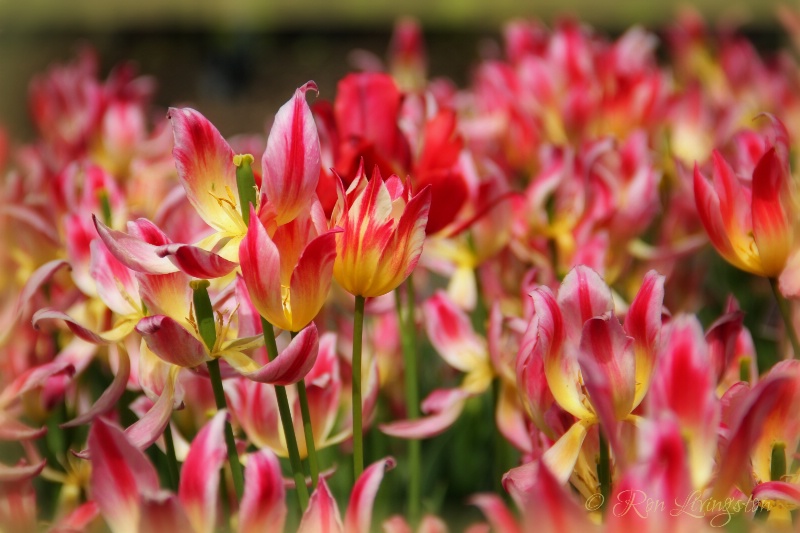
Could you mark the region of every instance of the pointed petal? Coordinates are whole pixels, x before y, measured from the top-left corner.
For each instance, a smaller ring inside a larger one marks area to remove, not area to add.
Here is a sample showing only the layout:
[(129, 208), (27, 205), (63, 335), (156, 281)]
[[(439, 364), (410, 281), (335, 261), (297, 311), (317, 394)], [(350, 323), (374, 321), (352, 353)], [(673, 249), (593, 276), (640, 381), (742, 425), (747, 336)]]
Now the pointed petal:
[(760, 500), (774, 500), (789, 503), (796, 506), (800, 506), (800, 485), (796, 483), (792, 483), (783, 481), (770, 481), (761, 483), (754, 488), (752, 494), (753, 498)]
[(439, 290), (423, 304), (424, 323), (428, 337), (435, 349), (450, 366), (463, 372), (469, 372), (477, 367), (488, 358), (486, 343), (476, 335), (466, 314), (453, 303), (444, 291)]
[(319, 485), (309, 501), (309, 505), (303, 515), (298, 528), (298, 533), (341, 533), (344, 531), (338, 506), (331, 493), (324, 478), (320, 478)]
[(612, 294), (609, 288), (598, 273), (586, 266), (580, 265), (571, 270), (564, 279), (558, 292), (557, 301), (563, 317), (565, 330), (568, 337), (575, 340), (579, 339), (585, 322), (592, 318), (602, 316), (614, 310)]
[(141, 299), (146, 306), (149, 313), (153, 315), (165, 315), (181, 322), (191, 315), (192, 292), (189, 284), (190, 278), (182, 272), (177, 271), (169, 274), (157, 275), (137, 274)]
[(71, 420), (59, 426), (62, 428), (75, 427), (86, 423), (116, 407), (126, 388), (131, 368), (130, 359), (126, 353), (120, 353), (119, 362), (119, 366), (112, 382), (94, 404), (94, 405), (82, 414)]
[(163, 433), (171, 417), (174, 405), (176, 382), (179, 368), (171, 366), (164, 387), (157, 401), (144, 416), (125, 430), (126, 439), (135, 447), (142, 450), (153, 444)]
[(174, 533), (195, 533), (185, 513), (177, 496), (166, 491), (162, 491), (155, 495), (147, 495), (142, 498), (141, 507), (141, 517), (139, 527), (139, 533), (149, 533), (159, 531)]
[(301, 381), (314, 365), (319, 351), (319, 335), (315, 324), (311, 323), (307, 328), (303, 329), (275, 359), (259, 368), (240, 370), (243, 376), (254, 381), (276, 385), (288, 385)]
[(552, 446), (545, 453), (541, 458), (542, 462), (550, 471), (560, 484), (566, 484), (572, 473), (578, 458), (580, 451), (589, 429), (592, 423), (583, 420), (579, 420)]
[(503, 500), (498, 495), (489, 493), (474, 495), (469, 499), (469, 503), (478, 507), (484, 515), (489, 521), (494, 531), (509, 533), (522, 533), (513, 515), (506, 506)]
[(789, 176), (785, 175), (785, 169), (773, 148), (763, 155), (753, 172), (752, 187), (752, 215), (753, 237), (756, 244), (763, 274), (768, 277), (774, 277), (780, 274), (784, 267), (791, 250), (793, 239), (792, 222), (786, 203), (789, 194), (788, 183)]
[(291, 331), (299, 331), (314, 319), (326, 301), (329, 292), (336, 252), (336, 235), (340, 230), (326, 232), (308, 243), (299, 259), (291, 278), (290, 295), (291, 317)]
[[(232, 230), (236, 233), (237, 228), (230, 214), (239, 212), (238, 197), (232, 193), (238, 190), (235, 175), (235, 168), (233, 162), (234, 152), (215, 127), (201, 113), (189, 108), (170, 108), (167, 116), (172, 125), (175, 140), (173, 154), (181, 183), (184, 187), (188, 199), (206, 223), (220, 231)], [(226, 204), (226, 200), (232, 202), (233, 206)]]
[(67, 361), (54, 361), (30, 369), (26, 371), (13, 380), (9, 385), (4, 388), (0, 394), (0, 411), (16, 400), (20, 399), (22, 395), (34, 388), (42, 386), (49, 378), (64, 373), (70, 374), (74, 371), (74, 367)]
[(635, 360), (632, 348), (633, 339), (626, 336), (617, 318), (613, 316), (592, 318), (585, 323), (580, 343), (579, 360), (582, 376), (591, 401), (602, 418), (604, 410), (598, 406), (604, 405), (611, 409), (611, 420), (603, 420), (604, 422), (623, 419), (632, 411), (635, 391)]
[(195, 246), (184, 244), (169, 244), (157, 248), (156, 252), (159, 257), (167, 258), (181, 271), (192, 277), (202, 279), (212, 279), (225, 276), (234, 270), (237, 264), (226, 259), (215, 253), (204, 250)]
[(159, 257), (156, 252), (158, 247), (136, 236), (127, 234), (107, 227), (93, 215), (95, 226), (100, 237), (110, 253), (126, 267), (137, 272), (153, 274), (165, 274), (174, 272), (178, 269), (166, 258)]
[(225, 461), (227, 452), (224, 437), (224, 428), (228, 411), (220, 410), (200, 431), (192, 443), (189, 453), (183, 466), (179, 489), (179, 498), (196, 533), (211, 533), (216, 529), (216, 511), (218, 499), (220, 468)]
[(636, 358), (636, 392), (634, 402), (634, 408), (639, 405), (647, 392), (660, 343), (660, 335), (662, 324), (664, 289), (665, 277), (652, 270), (646, 274), (641, 287), (629, 308), (626, 315), (624, 325), (625, 332), (634, 339), (634, 346)]
[(460, 415), (470, 394), (462, 389), (440, 389), (434, 391), (423, 401), (422, 408), (423, 413), (427, 415), (417, 419), (391, 422), (387, 424), (380, 424), (379, 429), (387, 435), (407, 439), (423, 439), (432, 437), (441, 433), (450, 427)]
[(291, 325), (287, 320), (283, 309), (281, 283), (281, 268), (280, 253), (261, 222), (255, 215), (255, 211), (251, 205), (250, 214), (250, 224), (245, 238), (241, 241), (239, 249), (239, 258), (243, 277), (249, 293), (252, 303), (261, 315), (265, 317), (270, 323), (282, 329), (290, 329)]
[(140, 305), (138, 305), (139, 297), (138, 285), (134, 273), (117, 260), (100, 240), (96, 239), (90, 243), (91, 258), (89, 271), (97, 290), (97, 294), (104, 303), (113, 311), (122, 316), (141, 313)]
[(23, 312), (26, 305), (40, 288), (48, 282), (62, 268), (68, 265), (67, 261), (61, 260), (53, 260), (37, 268), (30, 276), (26, 282), (19, 296), (15, 307), (14, 316), (14, 320), (18, 319)]
[(371, 464), (361, 475), (353, 487), (344, 522), (345, 530), (349, 533), (369, 533), (371, 529), (371, 521), (374, 502), (376, 496), (385, 472), (395, 466), (394, 458), (388, 457)]
[(88, 449), (91, 456), (92, 465), (90, 481), (91, 497), (97, 503), (106, 522), (115, 533), (131, 531), (136, 533), (140, 516), (140, 498), (143, 493), (155, 493), (159, 488), (158, 474), (143, 452), (128, 441), (122, 430), (99, 417), (92, 425), (88, 439)]
[(165, 315), (155, 315), (142, 318), (137, 325), (136, 330), (143, 338), (152, 352), (159, 356), (163, 360), (174, 365), (187, 368), (193, 368), (205, 362), (208, 358), (208, 353), (205, 345), (175, 320)]
[(311, 81), (296, 90), (293, 98), (279, 109), (268, 138), (267, 146), (262, 158), (263, 177), (262, 188), (277, 214), (277, 224), (281, 225), (292, 220), (310, 203), (316, 189), (320, 172), (320, 144), (316, 126), (309, 106), (306, 101), (306, 92), (310, 90), (317, 91), (316, 83)]
[(86, 530), (90, 523), (94, 521), (100, 514), (99, 508), (96, 502), (90, 501), (79, 506), (70, 513), (61, 519), (47, 532), (50, 533), (72, 533)]
[(285, 499), (285, 492), (280, 465), (276, 456), (269, 449), (265, 448), (248, 456), (245, 473), (245, 487), (239, 515), (239, 533), (283, 533), (287, 510)]
[(47, 427), (43, 426), (39, 428), (33, 428), (15, 419), (11, 418), (0, 417), (0, 441), (19, 441), (36, 439), (47, 433)]
[(5, 483), (10, 483), (19, 482), (34, 478), (40, 474), (46, 465), (46, 460), (42, 460), (41, 462), (33, 465), (8, 466), (4, 464), (0, 463), (0, 482)]
[(34, 328), (38, 329), (41, 322), (52, 320), (62, 320), (75, 335), (89, 343), (101, 345), (110, 343), (115, 340), (94, 332), (82, 325), (67, 314), (52, 308), (43, 308), (36, 312), (32, 318), (32, 324)]

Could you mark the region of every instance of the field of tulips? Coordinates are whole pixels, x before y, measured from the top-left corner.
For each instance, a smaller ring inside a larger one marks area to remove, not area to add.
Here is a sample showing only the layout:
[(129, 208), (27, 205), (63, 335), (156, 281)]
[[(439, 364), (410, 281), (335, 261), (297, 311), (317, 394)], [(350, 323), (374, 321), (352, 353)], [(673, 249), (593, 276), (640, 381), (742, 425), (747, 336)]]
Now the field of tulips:
[(37, 139), (23, 144), (0, 129), (0, 322), (0, 532), (214, 533), (309, 532), (627, 532), (800, 531), (800, 223), (799, 154), (800, 138), (800, 12), (780, 11), (786, 46), (764, 53), (735, 30), (715, 31), (688, 10), (657, 35), (637, 26), (613, 38), (569, 18), (550, 26), (536, 21), (511, 21), (475, 65), (464, 88), (429, 71), (422, 30), (414, 20), (398, 21), (385, 58), (357, 56), (358, 66), (328, 95), (304, 78), (267, 120), (269, 129), (225, 138), (199, 108), (154, 106), (156, 82), (125, 63), (104, 74), (90, 48), (32, 79), (28, 104)]

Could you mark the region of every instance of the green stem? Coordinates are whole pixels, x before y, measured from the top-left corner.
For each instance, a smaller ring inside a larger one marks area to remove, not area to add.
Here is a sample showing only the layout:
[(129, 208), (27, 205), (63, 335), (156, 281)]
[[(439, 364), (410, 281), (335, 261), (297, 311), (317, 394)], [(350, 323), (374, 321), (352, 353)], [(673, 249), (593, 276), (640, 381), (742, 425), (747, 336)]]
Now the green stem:
[(362, 351), (365, 298), (361, 296), (355, 296), (355, 306), (352, 363), (352, 404), (353, 426), (353, 449), (354, 471), (354, 480), (358, 479), (363, 471), (363, 440), (362, 407)]
[(600, 489), (604, 504), (608, 502), (611, 491), (611, 477), (610, 452), (608, 442), (601, 429), (599, 432), (599, 458), (597, 470)]
[(769, 278), (770, 284), (774, 295), (782, 318), (785, 326), (786, 331), (793, 349), (794, 358), (800, 358), (800, 342), (799, 340), (793, 324), (792, 315), (790, 304), (781, 294), (778, 285), (778, 280), (775, 278)]
[[(239, 459), (231, 424), (226, 419), (225, 428), (225, 438), (229, 462), (235, 490), (237, 496), (237, 500), (241, 500), (243, 494), (244, 484), (242, 468)], [(218, 410), (227, 409), (227, 406), (221, 376), (218, 358), (207, 362), (207, 366), (211, 377), (211, 382), (216, 404)]]
[[(300, 403), (304, 432), (312, 485), (315, 490), (317, 487), (319, 475), (319, 464), (314, 441), (313, 430), (307, 396), (307, 392), (304, 380), (300, 380), (297, 384), (298, 395)], [(293, 339), (297, 334), (297, 332), (292, 332)]]
[[(412, 277), (408, 276), (406, 283), (406, 305), (404, 311), (400, 288), (395, 289), (397, 314), (400, 325), (402, 347), (405, 370), (404, 374), (405, 380), (406, 414), (408, 419), (413, 420), (419, 418), (418, 365), (416, 347), (416, 324), (414, 316), (415, 296)], [(411, 527), (415, 528), (418, 522), (421, 508), (421, 440), (411, 439), (408, 443), (409, 477), (408, 498), (408, 517)]]
[(165, 429), (164, 434), (165, 448), (167, 460), (167, 468), (170, 487), (173, 491), (177, 491), (179, 487), (180, 472), (174, 446), (173, 437), (170, 424), (168, 423)]
[[(210, 353), (214, 353), (217, 337), (213, 309), (208, 291), (210, 284), (209, 280), (194, 280), (189, 283), (193, 291), (193, 304), (197, 326), (201, 337)], [(238, 500), (241, 500), (243, 493), (243, 473), (230, 421), (226, 419), (225, 426), (225, 436), (228, 458), (234, 485)], [(218, 410), (227, 409), (227, 405), (222, 382), (218, 359), (214, 358), (207, 363), (216, 405)]]
[[(301, 461), (287, 394), (285, 386), (274, 385), (281, 421), (284, 432), (292, 470), (301, 511), (304, 512), (308, 506), (309, 496)], [(273, 326), (262, 316), (261, 321), (265, 343), (269, 360), (274, 360), (278, 355), (277, 345), (275, 341)]]

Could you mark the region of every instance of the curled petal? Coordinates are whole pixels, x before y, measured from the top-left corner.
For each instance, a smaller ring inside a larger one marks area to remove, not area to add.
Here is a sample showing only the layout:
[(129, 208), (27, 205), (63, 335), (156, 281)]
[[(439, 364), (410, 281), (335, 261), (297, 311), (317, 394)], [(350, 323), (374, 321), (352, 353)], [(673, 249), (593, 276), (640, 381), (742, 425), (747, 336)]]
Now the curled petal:
[(75, 427), (89, 422), (98, 416), (104, 414), (116, 406), (126, 388), (130, 374), (131, 366), (129, 357), (126, 353), (121, 353), (119, 359), (119, 366), (111, 384), (98, 399), (91, 408), (79, 416), (59, 426), (63, 428)]
[(34, 478), (40, 474), (46, 465), (46, 460), (43, 460), (39, 463), (32, 465), (8, 466), (0, 463), (0, 482), (6, 483), (19, 482)]
[(284, 224), (294, 219), (311, 201), (318, 183), (320, 172), (320, 142), (315, 122), (305, 96), (308, 90), (318, 91), (314, 81), (310, 81), (296, 90), (293, 98), (279, 109), (268, 138), (266, 149), (262, 158), (263, 177), (262, 188), (277, 214), (276, 224)]
[(43, 426), (39, 428), (33, 428), (15, 419), (11, 418), (0, 417), (0, 441), (19, 441), (36, 439), (47, 433), (47, 427)]
[(63, 267), (68, 266), (68, 262), (64, 260), (53, 260), (37, 268), (30, 276), (26, 282), (20, 294), (15, 307), (14, 316), (14, 320), (18, 319), (23, 312), (25, 306), (39, 289), (45, 284), (50, 281), (55, 274)]
[(757, 485), (753, 490), (752, 495), (755, 499), (762, 500), (775, 500), (792, 504), (796, 506), (800, 506), (800, 485), (783, 481), (769, 481)]
[(63, 373), (67, 373), (71, 374), (74, 370), (72, 364), (67, 361), (53, 361), (28, 370), (16, 378), (0, 393), (0, 411), (19, 398), (28, 391), (36, 387), (42, 386), (49, 378)]
[(215, 530), (216, 520), (216, 513), (219, 485), (219, 471), (226, 458), (226, 446), (224, 438), (224, 428), (228, 411), (221, 410), (203, 427), (195, 438), (183, 466), (179, 489), (179, 497), (182, 504), (196, 533), (210, 533)]
[(239, 532), (244, 533), (258, 532), (263, 533), (283, 533), (287, 510), (285, 499), (285, 490), (280, 465), (276, 456), (268, 448), (264, 448), (258, 452), (250, 455), (247, 460), (244, 492), (239, 515)]
[(192, 368), (204, 363), (208, 357), (208, 353), (204, 344), (183, 327), (176, 320), (164, 315), (155, 315), (143, 318), (136, 326), (136, 330), (146, 342), (151, 351), (167, 362), (181, 367)]
[[(43, 308), (36, 312), (32, 318), (32, 324), (37, 330), (41, 322), (51, 320), (62, 320), (75, 335), (89, 343), (101, 345), (110, 343), (117, 339), (108, 338), (104, 335), (96, 333), (81, 324), (65, 313), (52, 308)], [(131, 332), (127, 330), (126, 334)]]
[(345, 516), (344, 526), (347, 533), (369, 533), (371, 529), (372, 510), (377, 492), (385, 472), (395, 466), (394, 458), (387, 457), (372, 464), (365, 470), (356, 482), (352, 490), (348, 507)]
[(276, 385), (288, 385), (301, 381), (314, 365), (319, 351), (319, 337), (316, 325), (312, 323), (297, 335), (285, 349), (272, 361), (260, 367), (249, 359), (243, 363), (240, 357), (226, 357), (230, 364), (235, 368), (245, 377), (254, 381)]
[(466, 314), (456, 306), (449, 298), (446, 293), (440, 290), (423, 304), (426, 331), (431, 342), (436, 350), (448, 364), (454, 368), (463, 372), (469, 372), (486, 360), (488, 356), (486, 344), (475, 333)]
[(107, 227), (94, 216), (93, 217), (96, 229), (101, 239), (111, 254), (126, 267), (137, 272), (153, 274), (165, 274), (174, 272), (178, 270), (167, 258), (161, 257), (157, 254), (158, 247), (136, 236), (127, 234)]
[(97, 418), (89, 431), (88, 448), (92, 463), (90, 486), (92, 499), (97, 503), (101, 513), (109, 526), (115, 533), (131, 531), (136, 532), (140, 516), (140, 498), (143, 493), (156, 493), (159, 488), (158, 476), (155, 469), (141, 450), (129, 442), (122, 430), (101, 418)]
[(432, 392), (422, 404), (422, 412), (427, 415), (418, 419), (392, 422), (387, 424), (381, 424), (379, 427), (381, 431), (390, 436), (407, 439), (423, 439), (432, 437), (441, 433), (451, 426), (457, 420), (470, 394), (462, 389), (440, 389)]
[(170, 419), (174, 404), (178, 367), (172, 366), (169, 371), (164, 387), (157, 401), (144, 416), (125, 430), (125, 434), (129, 442), (139, 449), (145, 449), (154, 443), (163, 433)]
[(344, 531), (338, 506), (330, 491), (324, 478), (320, 478), (318, 486), (311, 498), (308, 507), (304, 513), (298, 528), (298, 533), (341, 533)]
[(181, 244), (167, 244), (156, 249), (156, 253), (160, 257), (169, 259), (178, 269), (192, 277), (202, 279), (212, 279), (225, 276), (236, 268), (236, 264), (216, 254), (191, 245)]

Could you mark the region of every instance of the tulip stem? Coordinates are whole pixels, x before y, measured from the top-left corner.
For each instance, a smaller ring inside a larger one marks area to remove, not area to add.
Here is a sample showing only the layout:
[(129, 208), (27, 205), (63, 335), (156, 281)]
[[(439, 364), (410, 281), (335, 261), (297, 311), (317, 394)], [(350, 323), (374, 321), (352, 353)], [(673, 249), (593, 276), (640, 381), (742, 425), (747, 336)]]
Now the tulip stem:
[(599, 457), (597, 471), (600, 490), (604, 503), (608, 502), (611, 491), (611, 476), (610, 453), (608, 441), (603, 432), (602, 429), (599, 429)]
[[(304, 379), (301, 379), (297, 384), (298, 397), (299, 397), (307, 452), (312, 488), (316, 490), (319, 476), (319, 465), (316, 451), (309, 406), (308, 405), (307, 392)], [(298, 332), (291, 332), (292, 339), (296, 336)]]
[[(406, 279), (406, 305), (404, 309), (400, 288), (395, 289), (396, 306), (398, 319), (400, 326), (404, 366), (406, 409), (406, 415), (409, 420), (414, 420), (419, 417), (418, 366), (416, 348), (416, 324), (414, 316), (415, 302), (415, 295), (412, 276)], [(409, 478), (408, 497), (408, 517), (411, 527), (415, 528), (419, 519), (421, 502), (421, 441), (416, 439), (409, 439), (408, 444)]]
[(179, 478), (180, 474), (179, 465), (176, 456), (171, 428), (171, 424), (169, 422), (165, 429), (164, 434), (165, 448), (167, 460), (167, 465), (168, 477), (171, 489), (177, 492), (179, 485)]
[(361, 370), (363, 331), (365, 300), (364, 296), (355, 296), (355, 304), (352, 363), (352, 403), (353, 425), (353, 448), (354, 470), (354, 480), (358, 480), (363, 470), (363, 451), (362, 396), (362, 374)]
[(781, 295), (778, 285), (778, 280), (775, 278), (769, 278), (770, 285), (776, 300), (778, 308), (784, 323), (787, 335), (792, 346), (794, 358), (800, 358), (800, 342), (794, 327), (790, 303)]
[[(208, 291), (210, 284), (208, 280), (193, 280), (189, 283), (193, 291), (193, 304), (197, 327), (201, 337), (208, 348), (209, 352), (213, 352), (217, 337), (213, 308)], [(225, 438), (231, 473), (238, 500), (241, 500), (243, 493), (243, 473), (236, 446), (230, 421), (226, 419), (225, 428)], [(207, 364), (216, 404), (218, 410), (223, 410), (227, 408), (218, 359), (211, 359)]]
[[(285, 386), (274, 385), (281, 421), (284, 432), (292, 470), (301, 511), (304, 512), (308, 506), (309, 496), (301, 461), (286, 390)], [(268, 357), (270, 361), (274, 360), (278, 355), (277, 345), (275, 341), (273, 326), (262, 316), (261, 321)]]
[[(230, 421), (226, 419), (225, 428), (225, 438), (229, 462), (234, 486), (238, 500), (242, 499), (244, 485), (242, 468), (240, 462)], [(218, 410), (222, 410), (227, 408), (226, 400), (222, 382), (218, 358), (207, 362), (207, 363), (216, 404)]]

